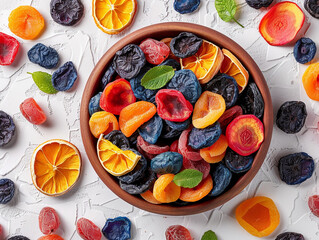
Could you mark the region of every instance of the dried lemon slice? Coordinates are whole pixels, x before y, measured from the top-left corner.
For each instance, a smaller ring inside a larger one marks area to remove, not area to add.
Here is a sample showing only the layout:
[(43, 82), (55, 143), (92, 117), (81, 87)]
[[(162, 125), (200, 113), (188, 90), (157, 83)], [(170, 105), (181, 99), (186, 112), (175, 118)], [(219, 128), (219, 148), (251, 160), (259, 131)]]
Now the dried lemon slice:
[(99, 139), (97, 143), (97, 151), (98, 157), (102, 165), (106, 171), (115, 176), (121, 176), (133, 170), (136, 165), (142, 156), (136, 154), (130, 150), (123, 150), (119, 148), (115, 145), (109, 141), (103, 138), (104, 134), (101, 134)]
[(59, 196), (64, 194), (68, 191), (74, 186), (78, 179), (80, 174), (81, 166), (81, 158), (80, 153), (74, 145), (67, 141), (60, 139), (54, 139), (45, 142), (39, 145), (34, 151), (31, 159), (31, 163), (30, 167), (31, 171), (31, 175), (33, 183), (38, 190), (44, 194), (51, 196)]

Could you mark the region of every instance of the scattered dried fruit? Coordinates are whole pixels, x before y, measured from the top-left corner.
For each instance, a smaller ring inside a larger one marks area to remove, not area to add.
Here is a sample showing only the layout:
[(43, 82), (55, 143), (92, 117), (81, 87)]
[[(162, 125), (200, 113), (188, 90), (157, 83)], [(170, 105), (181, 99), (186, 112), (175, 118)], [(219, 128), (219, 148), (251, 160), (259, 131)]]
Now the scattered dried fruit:
[(85, 218), (81, 218), (77, 220), (76, 226), (77, 232), (83, 240), (100, 240), (102, 236), (100, 228), (97, 226), (91, 221)]
[(60, 222), (59, 217), (57, 213), (53, 208), (49, 207), (45, 207), (40, 211), (39, 218), (39, 227), (41, 232), (46, 235), (50, 234), (54, 232), (59, 228)]
[(174, 7), (175, 11), (176, 11), (181, 14), (186, 14), (194, 12), (199, 6), (200, 4), (200, 0), (175, 0), (174, 3)]
[(319, 4), (317, 0), (305, 0), (304, 2), (304, 6), (305, 8), (311, 15), (312, 16), (318, 19), (319, 19)]
[(7, 145), (12, 140), (15, 133), (15, 130), (16, 128), (14, 123), (12, 117), (3, 111), (0, 110), (0, 147)]
[(11, 65), (13, 61), (14, 61), (18, 51), (20, 43), (13, 37), (4, 33), (0, 32), (0, 65)]
[(257, 9), (269, 7), (273, 1), (274, 0), (246, 0), (246, 3), (251, 7)]
[(305, 240), (304, 236), (302, 234), (293, 232), (286, 232), (279, 234), (276, 238), (275, 240)]
[(84, 11), (84, 7), (81, 1), (79, 0), (51, 0), (50, 5), (50, 11), (52, 19), (57, 23), (66, 26), (72, 26), (79, 22), (83, 15)]
[(192, 33), (186, 32), (182, 32), (176, 37), (171, 40), (170, 44), (170, 48), (173, 54), (178, 57), (181, 58), (186, 58), (191, 56), (197, 53), (201, 46), (203, 42), (203, 40)]
[(21, 235), (18, 235), (16, 236), (11, 237), (7, 240), (30, 240), (30, 239), (26, 237)]
[(310, 38), (300, 38), (296, 43), (294, 47), (294, 51), (293, 51), (296, 61), (302, 64), (304, 64), (310, 62), (315, 56), (317, 50), (316, 45)]
[(310, 196), (308, 200), (308, 205), (311, 211), (315, 216), (319, 217), (319, 195), (312, 195), (314, 196)]
[(0, 180), (0, 204), (6, 204), (10, 202), (14, 196), (15, 190), (15, 186), (13, 181), (9, 179), (5, 178), (1, 179)]
[(41, 108), (33, 98), (29, 98), (25, 100), (20, 104), (20, 110), (23, 116), (31, 123), (35, 125), (39, 125), (45, 122), (46, 120), (46, 116), (42, 109)]
[(191, 240), (193, 239), (188, 229), (181, 225), (172, 225), (166, 229), (165, 234), (166, 240)]
[(73, 63), (74, 62), (69, 61), (64, 64), (56, 71), (53, 73), (52, 78), (52, 84), (54, 88), (58, 91), (66, 91), (70, 89), (71, 89), (78, 77), (77, 72)]
[(302, 79), (303, 85), (306, 92), (309, 98), (316, 101), (319, 101), (319, 89), (318, 85), (319, 77), (319, 61), (318, 63), (314, 63), (309, 66), (304, 73)]
[(102, 230), (103, 235), (109, 240), (127, 240), (131, 239), (131, 221), (126, 217), (117, 217), (113, 219), (109, 218), (109, 220), (108, 218)]
[(56, 67), (58, 65), (59, 61), (59, 56), (58, 52), (54, 49), (50, 47), (48, 47), (41, 43), (38, 43), (32, 47), (27, 53), (28, 57), (31, 62), (39, 65), (47, 69), (51, 69)]
[(65, 240), (63, 238), (58, 235), (54, 234), (50, 234), (50, 235), (43, 236), (37, 239), (40, 240)]

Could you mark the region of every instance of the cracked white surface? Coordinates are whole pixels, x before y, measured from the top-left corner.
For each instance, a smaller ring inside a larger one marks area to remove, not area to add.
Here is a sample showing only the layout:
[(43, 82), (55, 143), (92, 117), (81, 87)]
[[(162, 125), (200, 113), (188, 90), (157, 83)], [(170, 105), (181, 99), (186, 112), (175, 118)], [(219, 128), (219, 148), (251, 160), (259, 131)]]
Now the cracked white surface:
[[(274, 239), (277, 234), (284, 231), (296, 231), (302, 233), (307, 240), (319, 240), (319, 220), (310, 213), (307, 204), (308, 196), (319, 193), (318, 176), (318, 168), (312, 178), (298, 186), (287, 186), (279, 179), (277, 167), (278, 159), (285, 154), (301, 151), (309, 153), (318, 165), (319, 153), (317, 149), (319, 138), (317, 127), (319, 111), (319, 103), (308, 99), (301, 84), (301, 77), (307, 66), (296, 63), (292, 53), (293, 47), (270, 47), (258, 33), (258, 23), (267, 10), (256, 10), (249, 7), (244, 0), (236, 0), (239, 6), (238, 19), (246, 28), (243, 29), (234, 23), (224, 23), (218, 16), (212, 0), (202, 0), (200, 9), (193, 14), (181, 15), (173, 10), (173, 0), (138, 0), (139, 7), (134, 24), (120, 35), (112, 36), (106, 35), (95, 26), (91, 13), (91, 0), (82, 0), (85, 7), (84, 19), (74, 27), (64, 27), (54, 23), (49, 14), (49, 1), (37, 0), (1, 0), (0, 19), (0, 31), (12, 35), (7, 26), (7, 19), (11, 10), (21, 5), (31, 5), (38, 9), (44, 17), (47, 25), (46, 30), (40, 38), (34, 41), (26, 41), (18, 38), (21, 44), (17, 58), (13, 65), (0, 68), (0, 109), (12, 115), (17, 127), (17, 137), (10, 146), (0, 149), (0, 176), (10, 178), (15, 181), (17, 188), (15, 198), (7, 205), (0, 205), (0, 223), (4, 228), (6, 237), (21, 233), (33, 240), (41, 236), (38, 226), (38, 214), (42, 207), (50, 206), (58, 210), (62, 223), (58, 233), (66, 239), (80, 239), (75, 230), (75, 221), (81, 217), (87, 217), (102, 228), (107, 218), (125, 215), (132, 219), (132, 239), (163, 240), (166, 227), (175, 224), (181, 224), (190, 229), (193, 237), (197, 240), (208, 229), (214, 230), (220, 240), (244, 240), (257, 239), (249, 234), (238, 225), (234, 217), (234, 210), (238, 203), (247, 198), (255, 195), (264, 195), (273, 199), (278, 207), (281, 217), (281, 224), (273, 234), (265, 239)], [(287, 135), (274, 126), (273, 139), (265, 162), (252, 183), (231, 201), (215, 210), (201, 214), (183, 217), (171, 217), (152, 214), (133, 207), (120, 199), (101, 182), (88, 161), (80, 136), (79, 115), (80, 100), (88, 77), (94, 66), (105, 52), (115, 43), (130, 32), (151, 24), (172, 21), (179, 21), (197, 23), (210, 27), (225, 34), (239, 43), (255, 60), (264, 74), (271, 92), (275, 115), (282, 102), (290, 100), (303, 100), (307, 106), (308, 116), (305, 129), (295, 135)], [(32, 184), (29, 168), (29, 162), (33, 151), (38, 144), (53, 138), (61, 138), (71, 141), (79, 148), (83, 159), (83, 171), (77, 185), (67, 195), (57, 198), (50, 198), (38, 192)], [(71, 91), (50, 95), (42, 93), (36, 86), (27, 72), (40, 71), (52, 72), (30, 63), (25, 53), (38, 41), (55, 48), (61, 56), (61, 63), (72, 59), (78, 71), (79, 78)], [(19, 111), (19, 105), (26, 97), (34, 97), (47, 114), (48, 122), (43, 125), (35, 127), (26, 121)], [(305, 11), (309, 28), (306, 35), (314, 40), (319, 48), (319, 20), (313, 18)], [(296, 1), (303, 9), (303, 0)], [(318, 52), (314, 61), (319, 61)]]

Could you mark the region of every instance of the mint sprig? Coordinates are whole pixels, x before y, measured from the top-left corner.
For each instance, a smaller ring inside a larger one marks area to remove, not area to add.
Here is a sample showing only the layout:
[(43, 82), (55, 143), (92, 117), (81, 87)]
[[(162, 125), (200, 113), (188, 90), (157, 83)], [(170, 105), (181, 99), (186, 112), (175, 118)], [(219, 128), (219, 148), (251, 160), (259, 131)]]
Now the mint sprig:
[(147, 72), (146, 73), (141, 80), (141, 84), (144, 88), (154, 90), (159, 89), (165, 86), (173, 77), (175, 73), (173, 67), (164, 65), (160, 66), (158, 66), (154, 67)]
[(202, 237), (201, 240), (218, 240), (216, 235), (213, 231), (209, 230), (210, 231), (206, 231)]
[(176, 185), (186, 188), (193, 188), (195, 187), (202, 181), (203, 177), (203, 173), (197, 170), (191, 169), (186, 169), (175, 175), (173, 180)]
[(226, 22), (230, 22), (232, 20), (236, 22), (237, 24), (243, 28), (245, 27), (237, 21), (234, 16), (235, 16), (237, 10), (237, 6), (235, 1), (233, 0), (215, 0), (215, 6), (219, 16), (222, 20)]

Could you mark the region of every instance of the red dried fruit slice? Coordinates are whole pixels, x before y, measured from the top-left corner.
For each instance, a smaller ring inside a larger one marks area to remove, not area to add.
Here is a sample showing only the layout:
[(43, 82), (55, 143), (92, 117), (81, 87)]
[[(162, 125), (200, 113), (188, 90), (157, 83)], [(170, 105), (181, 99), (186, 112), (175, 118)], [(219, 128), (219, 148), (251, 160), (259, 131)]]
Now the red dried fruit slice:
[(247, 156), (257, 151), (264, 139), (264, 127), (262, 122), (258, 118), (253, 115), (241, 115), (233, 120), (228, 126), (226, 130), (226, 135), (229, 146), (232, 150), (239, 154), (243, 156)]
[(36, 102), (33, 98), (29, 98), (25, 100), (20, 104), (20, 110), (23, 116), (31, 123), (37, 125), (39, 125), (45, 122), (46, 120), (46, 116), (42, 109), (41, 108)]
[(204, 179), (210, 174), (210, 170), (211, 168), (209, 163), (203, 160), (197, 161), (192, 161), (186, 158), (183, 158), (183, 167), (186, 169), (194, 169), (199, 171), (203, 173), (203, 179)]
[(4, 238), (3, 237), (3, 230), (1, 224), (0, 225), (0, 239)]
[(170, 53), (170, 49), (165, 43), (158, 41), (154, 39), (148, 38), (141, 43), (139, 47), (141, 48), (145, 55), (147, 61), (152, 64), (154, 65), (158, 65), (162, 63), (165, 59), (167, 59)]
[(310, 197), (309, 197), (308, 201), (308, 205), (311, 211), (315, 216), (319, 217), (319, 195), (314, 195)]
[(59, 217), (57, 213), (53, 208), (49, 207), (45, 207), (40, 211), (39, 218), (39, 227), (41, 232), (46, 235), (50, 234), (56, 231), (58, 228), (60, 224), (60, 222)]
[(191, 130), (190, 128), (188, 129), (183, 131), (181, 135), (180, 136), (178, 146), (178, 152), (183, 155), (183, 157), (193, 161), (198, 161), (202, 160), (202, 157), (200, 155), (199, 150), (196, 150), (192, 148), (188, 145), (188, 138)]
[(82, 239), (87, 240), (100, 240), (102, 236), (100, 228), (97, 226), (91, 221), (85, 218), (81, 218), (77, 221), (76, 228), (78, 233)]
[(297, 4), (289, 1), (284, 1), (286, 2), (282, 2), (275, 4), (270, 10), (262, 19), (259, 26), (259, 30), (264, 39), (271, 45), (277, 46), (286, 44), (292, 41), (296, 36), (304, 24), (305, 16), (303, 12)]
[(173, 152), (178, 152), (178, 140), (175, 140), (170, 146), (170, 151)]
[(152, 154), (146, 153), (137, 143), (136, 147), (137, 145), (137, 149), (139, 153), (143, 155), (146, 159), (150, 160), (157, 156), (157, 154)]
[(181, 225), (173, 225), (169, 227), (168, 227), (165, 233), (166, 240), (191, 240), (194, 238), (192, 238), (190, 233), (188, 229)]
[(14, 60), (17, 54), (19, 47), (19, 42), (13, 37), (4, 33), (0, 32), (0, 65), (11, 65)]
[(40, 240), (65, 240), (63, 238), (58, 235), (54, 234), (50, 234), (50, 235), (43, 236), (37, 239)]
[(145, 152), (149, 154), (157, 155), (168, 151), (170, 150), (170, 147), (168, 145), (162, 146), (158, 145), (154, 145), (147, 142), (140, 136), (138, 136), (137, 141), (137, 145)]
[(239, 116), (243, 114), (243, 111), (241, 107), (239, 106), (233, 106), (224, 112), (223, 115), (219, 118), (218, 122), (220, 123), (220, 127), (221, 127), (223, 133), (225, 133), (227, 127), (232, 120)]
[(130, 83), (124, 79), (118, 79), (106, 85), (106, 86), (101, 96), (100, 101), (100, 107), (104, 110), (108, 112), (112, 113), (116, 115), (119, 115), (122, 109), (131, 104), (135, 102), (136, 102), (136, 98), (134, 95), (133, 91), (132, 91)]

